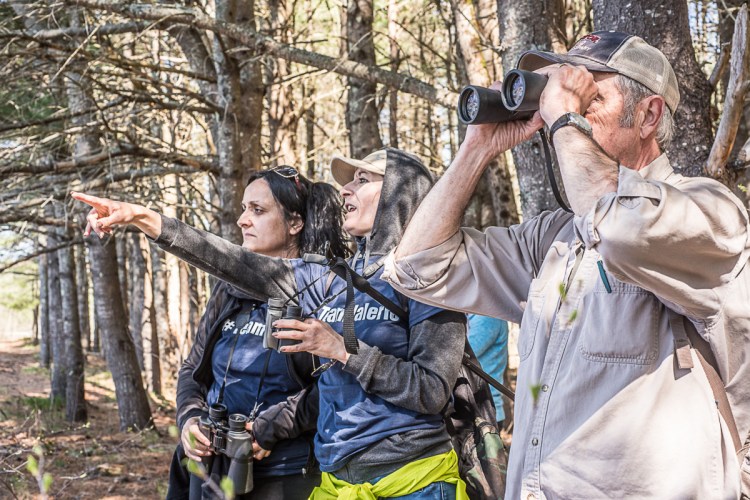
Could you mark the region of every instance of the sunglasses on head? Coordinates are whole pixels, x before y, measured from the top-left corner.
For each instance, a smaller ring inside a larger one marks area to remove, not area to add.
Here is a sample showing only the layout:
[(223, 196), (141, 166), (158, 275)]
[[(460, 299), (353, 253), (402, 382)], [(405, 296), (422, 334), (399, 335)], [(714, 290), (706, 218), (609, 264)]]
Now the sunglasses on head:
[(289, 166), (280, 166), (272, 169), (272, 171), (276, 173), (282, 177), (289, 179), (293, 179), (298, 189), (300, 189), (299, 174), (298, 170), (296, 168)]

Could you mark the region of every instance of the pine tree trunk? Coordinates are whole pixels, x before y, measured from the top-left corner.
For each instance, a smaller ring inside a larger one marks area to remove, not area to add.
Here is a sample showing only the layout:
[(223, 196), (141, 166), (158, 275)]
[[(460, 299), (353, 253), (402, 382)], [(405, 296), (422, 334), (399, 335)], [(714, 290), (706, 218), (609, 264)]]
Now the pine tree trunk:
[[(151, 246), (146, 257), (151, 271), (147, 275), (147, 279), (144, 289), (144, 307), (148, 312), (148, 326), (144, 335), (145, 345), (145, 364), (151, 391), (157, 394), (162, 395), (161, 356), (161, 352), (159, 340), (160, 330), (168, 326), (166, 319), (166, 307), (163, 300), (164, 294), (163, 286), (164, 281), (160, 271), (161, 267), (160, 263), (159, 248)], [(160, 301), (155, 299), (161, 297)]]
[(168, 297), (167, 280), (164, 261), (164, 252), (156, 247), (152, 247), (151, 257), (152, 269), (154, 314), (155, 324), (158, 340), (156, 344), (152, 344), (152, 349), (157, 348), (159, 354), (158, 361), (160, 369), (160, 381), (168, 377), (173, 381), (178, 367), (177, 358), (178, 347), (176, 341), (176, 333), (172, 331), (168, 316)]
[[(81, 337), (78, 310), (78, 294), (75, 277), (76, 273), (73, 247), (69, 246), (63, 248), (58, 252), (60, 281), (60, 291), (63, 321), (64, 346), (63, 365), (65, 379), (65, 412), (66, 420), (70, 422), (86, 421), (87, 414), (84, 390), (84, 358), (81, 343)], [(69, 241), (71, 236), (70, 231), (60, 227), (58, 234), (61, 242)], [(58, 218), (64, 218), (64, 210), (61, 205), (57, 205), (56, 210)]]
[(79, 318), (79, 327), (82, 344), (85, 344), (87, 351), (91, 351), (91, 335), (90, 320), (89, 297), (88, 275), (86, 263), (86, 254), (84, 246), (76, 246), (75, 251), (76, 277), (78, 314)]
[(662, 50), (674, 68), (679, 83), (681, 97), (680, 104), (674, 116), (676, 126), (674, 139), (667, 151), (673, 167), (685, 175), (693, 176), (702, 175), (705, 162), (708, 157), (713, 136), (710, 118), (710, 105), (711, 87), (697, 63), (690, 33), (687, 4), (685, 0), (674, 1), (654, 0), (633, 0), (623, 3), (593, 0), (594, 24), (596, 30), (603, 29), (621, 31), (640, 36), (650, 44)]
[(124, 310), (117, 273), (117, 259), (115, 242), (110, 239), (101, 241), (97, 238), (87, 238), (87, 246), (89, 251), (93, 284), (95, 310), (103, 336), (107, 364), (114, 381), (120, 421), (120, 430), (137, 430), (146, 428), (151, 422), (151, 412), (143, 385), (133, 343), (127, 331), (128, 320)]
[(140, 370), (144, 371), (144, 358), (142, 333), (143, 329), (144, 306), (144, 293), (146, 269), (144, 256), (141, 247), (141, 239), (144, 237), (139, 233), (133, 233), (128, 236), (130, 265), (131, 306), (129, 312), (129, 331), (134, 344), (137, 359)]
[[(51, 378), (51, 399), (63, 401), (66, 394), (64, 326), (63, 325), (63, 308), (60, 285), (60, 274), (59, 251), (55, 251), (48, 254), (48, 286), (49, 310), (51, 358), (52, 363)], [(48, 247), (56, 247), (60, 244), (56, 228), (48, 229), (47, 241)], [(48, 212), (51, 215), (55, 214), (53, 210)], [(48, 204), (49, 209), (53, 207)]]
[(41, 367), (49, 368), (50, 364), (50, 322), (48, 271), (48, 254), (42, 254), (39, 259), (38, 269), (39, 275), (39, 329), (40, 351), (39, 355)]
[(127, 241), (126, 237), (120, 237), (115, 240), (116, 244), (117, 264), (117, 269), (118, 279), (120, 284), (121, 296), (123, 300), (123, 308), (127, 317), (129, 313), (130, 303), (129, 293), (128, 276)]
[[(546, 8), (546, 2), (539, 2), (535, 0), (497, 0), (497, 7), (500, 20), (500, 38), (503, 42), (500, 47), (504, 74), (515, 68), (518, 59), (525, 50), (535, 49), (550, 50), (551, 44), (548, 29), (549, 13)], [(558, 208), (558, 204), (553, 195), (546, 172), (544, 154), (540, 140), (536, 134), (533, 139), (516, 146), (512, 152), (518, 179), (521, 198), (521, 211), (525, 219), (531, 218), (545, 210)]]
[[(264, 91), (260, 63), (254, 52), (243, 46), (241, 51), (236, 51), (238, 43), (215, 35), (213, 46), (214, 59), (217, 70), (217, 87), (221, 103), (226, 112), (219, 125), (218, 137), (216, 141), (220, 171), (218, 181), (220, 236), (236, 243), (241, 242), (241, 234), (236, 222), (236, 212), (241, 203), (247, 173), (261, 169), (261, 133)], [(216, 0), (216, 19), (224, 22), (246, 24), (255, 27), (254, 0)]]
[[(383, 146), (378, 126), (378, 115), (376, 99), (377, 85), (354, 78), (348, 78), (348, 85), (349, 89), (347, 102), (346, 119), (350, 142), (350, 153), (352, 157), (360, 159)], [(375, 49), (373, 37), (373, 0), (346, 0), (346, 52), (350, 60), (371, 66), (375, 66)]]

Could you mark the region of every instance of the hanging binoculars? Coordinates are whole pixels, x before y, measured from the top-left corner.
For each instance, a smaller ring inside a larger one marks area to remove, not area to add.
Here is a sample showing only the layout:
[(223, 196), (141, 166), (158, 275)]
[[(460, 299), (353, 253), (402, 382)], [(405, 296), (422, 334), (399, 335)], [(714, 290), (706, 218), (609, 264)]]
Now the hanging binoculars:
[(516, 69), (508, 72), (505, 77), (500, 91), (477, 86), (465, 86), (459, 94), (458, 112), (460, 120), (466, 124), (498, 123), (517, 120), (528, 119), (539, 109), (539, 99), (548, 79), (545, 75), (523, 70)]
[[(249, 419), (244, 415), (236, 413), (227, 416), (227, 407), (222, 404), (212, 404), (209, 409), (209, 415), (201, 417), (199, 421), (199, 429), (211, 442), (211, 453), (225, 455), (231, 460), (227, 476), (234, 482), (235, 494), (241, 495), (252, 491), (254, 485), (253, 478), (253, 472), (252, 435), (244, 428)], [(203, 462), (210, 471), (212, 457), (204, 457)]]

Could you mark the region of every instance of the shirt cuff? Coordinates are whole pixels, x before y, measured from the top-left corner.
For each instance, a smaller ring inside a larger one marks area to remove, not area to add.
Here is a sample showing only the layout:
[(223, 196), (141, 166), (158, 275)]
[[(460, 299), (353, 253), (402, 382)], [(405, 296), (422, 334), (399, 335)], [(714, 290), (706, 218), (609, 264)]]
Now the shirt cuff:
[(376, 348), (368, 345), (358, 340), (358, 354), (351, 354), (343, 367), (343, 371), (352, 375), (361, 383), (369, 379), (374, 371), (376, 363), (375, 357), (380, 351)]
[(172, 246), (177, 236), (178, 230), (178, 224), (177, 220), (163, 215), (164, 214), (159, 214), (161, 221), (161, 233), (156, 238), (152, 238), (147, 235), (145, 236), (160, 246)]

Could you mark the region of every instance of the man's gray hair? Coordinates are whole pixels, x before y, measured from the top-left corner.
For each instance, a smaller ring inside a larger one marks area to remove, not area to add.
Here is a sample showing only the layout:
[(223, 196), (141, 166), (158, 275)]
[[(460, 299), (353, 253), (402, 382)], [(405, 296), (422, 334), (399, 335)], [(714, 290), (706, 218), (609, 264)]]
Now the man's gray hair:
[[(623, 97), (624, 102), (623, 107), (623, 114), (620, 121), (620, 126), (628, 128), (634, 126), (636, 104), (645, 98), (656, 94), (640, 83), (628, 77), (618, 74), (616, 77), (616, 83)], [(674, 122), (672, 114), (667, 105), (663, 106), (663, 113), (656, 132), (656, 140), (663, 152), (670, 143), (674, 134)]]

